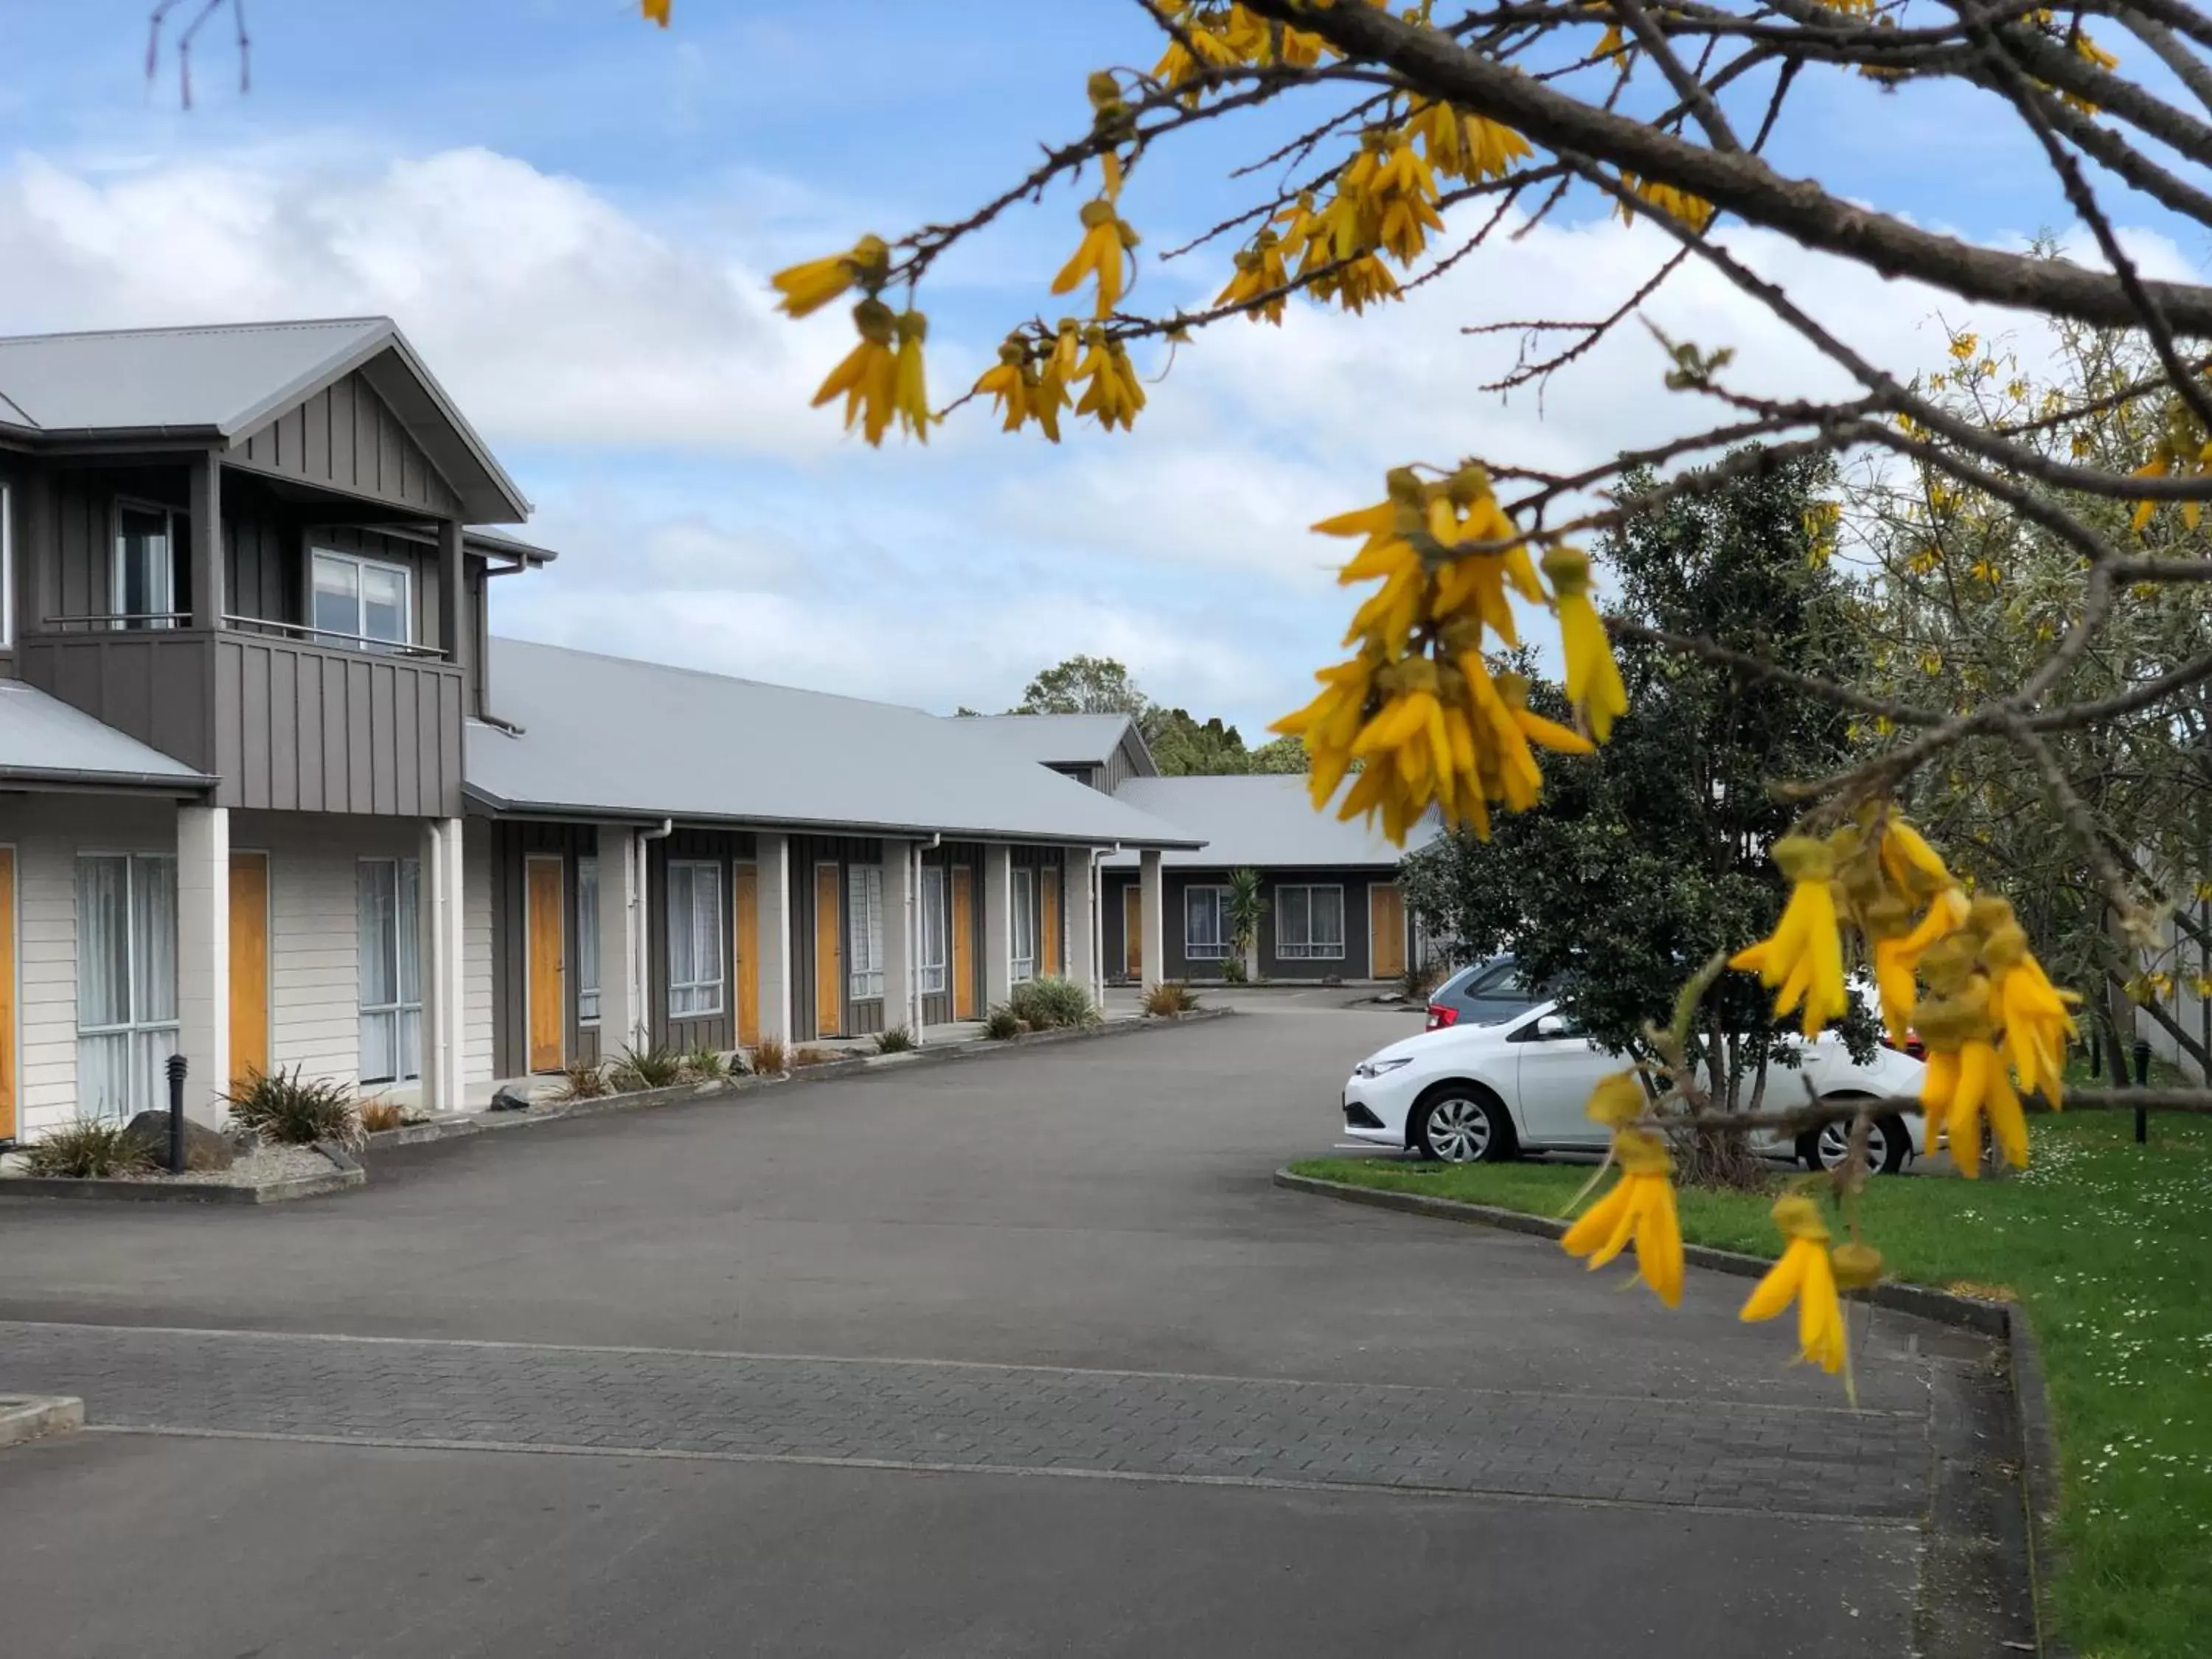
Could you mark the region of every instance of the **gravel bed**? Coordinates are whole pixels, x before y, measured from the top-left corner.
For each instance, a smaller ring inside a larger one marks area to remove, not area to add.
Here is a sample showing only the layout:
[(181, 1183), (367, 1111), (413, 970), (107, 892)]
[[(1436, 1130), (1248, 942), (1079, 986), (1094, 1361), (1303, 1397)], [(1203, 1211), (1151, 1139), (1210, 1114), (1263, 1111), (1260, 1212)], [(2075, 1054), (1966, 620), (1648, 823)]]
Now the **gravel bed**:
[(174, 1184), (218, 1185), (258, 1187), (328, 1174), (335, 1166), (313, 1146), (264, 1146), (237, 1158), (228, 1170), (189, 1170), (180, 1176), (161, 1172), (132, 1177)]

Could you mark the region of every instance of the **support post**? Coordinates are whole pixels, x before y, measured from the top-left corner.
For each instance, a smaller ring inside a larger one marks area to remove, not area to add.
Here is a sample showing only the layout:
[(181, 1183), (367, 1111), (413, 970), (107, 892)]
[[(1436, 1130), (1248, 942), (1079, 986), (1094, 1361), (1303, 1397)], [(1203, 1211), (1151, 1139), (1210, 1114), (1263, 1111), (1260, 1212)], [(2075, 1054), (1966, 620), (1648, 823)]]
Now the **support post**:
[[(440, 610), (440, 641), (450, 662), (464, 671), (464, 686), (473, 688), (477, 683), (472, 664), (475, 630), (472, 619), (465, 614), (465, 557), (463, 526), (456, 520), (438, 520), (437, 577)], [(481, 711), (472, 706), (465, 711), (472, 714)]]
[(1140, 940), (1142, 985), (1146, 988), (1165, 980), (1164, 953), (1164, 891), (1163, 853), (1158, 848), (1140, 851)]
[(1096, 862), (1093, 848), (1070, 848), (1064, 854), (1061, 872), (1066, 975), (1084, 989), (1095, 1006), (1101, 1003), (1101, 988), (1097, 975), (1097, 955), (1095, 934)]
[(793, 1036), (791, 955), (791, 863), (788, 836), (779, 833), (762, 833), (756, 836), (758, 927), (757, 952), (761, 1036), (789, 1045)]
[(191, 623), (195, 629), (211, 630), (220, 628), (228, 605), (225, 592), (222, 499), (222, 463), (218, 453), (211, 450), (194, 459), (189, 483)]
[(636, 831), (627, 826), (601, 825), (598, 831), (598, 884), (599, 1048), (602, 1060), (612, 1060), (626, 1048), (642, 1049), (644, 999), (637, 972), (641, 956), (636, 933), (643, 925), (642, 896), (637, 890)]
[(1012, 921), (1010, 848), (1001, 843), (985, 846), (982, 869), (983, 927), (981, 945), (984, 971), (986, 1009), (1005, 1004), (1012, 991)]
[(464, 968), (464, 825), (459, 817), (424, 820), (417, 896), (417, 939), (422, 1001), (420, 1101), (425, 1111), (459, 1111), (463, 1104), (465, 983)]
[(171, 1174), (181, 1175), (186, 1171), (187, 1159), (185, 1133), (185, 1087), (189, 1066), (185, 1055), (179, 1054), (171, 1055), (167, 1062), (168, 1101), (167, 1167)]
[(881, 842), (884, 984), (884, 1028), (904, 1027), (918, 1045), (921, 1038), (920, 1022), (914, 999), (916, 969), (915, 926), (917, 915), (917, 896), (913, 843), (910, 840), (886, 838)]
[(189, 1057), (197, 1082), (187, 1091), (186, 1109), (193, 1117), (219, 1122), (225, 1109), (219, 1096), (229, 1088), (229, 828), (226, 807), (181, 805), (177, 811), (177, 968), (178, 1052)]

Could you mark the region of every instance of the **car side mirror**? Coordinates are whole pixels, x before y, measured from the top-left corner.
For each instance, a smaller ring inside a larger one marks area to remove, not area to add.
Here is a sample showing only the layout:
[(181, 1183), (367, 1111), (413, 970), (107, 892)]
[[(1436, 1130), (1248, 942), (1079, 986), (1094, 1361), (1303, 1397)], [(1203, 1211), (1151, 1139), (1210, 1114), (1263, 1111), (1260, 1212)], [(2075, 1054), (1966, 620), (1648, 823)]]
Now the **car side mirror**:
[(1570, 1022), (1565, 1016), (1555, 1013), (1541, 1016), (1536, 1023), (1535, 1036), (1540, 1040), (1565, 1037), (1574, 1035)]

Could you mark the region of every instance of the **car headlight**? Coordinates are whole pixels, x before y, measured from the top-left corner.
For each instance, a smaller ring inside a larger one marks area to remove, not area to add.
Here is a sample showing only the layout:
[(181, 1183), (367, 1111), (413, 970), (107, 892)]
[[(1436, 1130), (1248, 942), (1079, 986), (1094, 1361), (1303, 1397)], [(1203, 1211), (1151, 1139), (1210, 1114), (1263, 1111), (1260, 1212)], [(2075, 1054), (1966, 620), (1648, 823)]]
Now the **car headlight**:
[(1355, 1066), (1353, 1076), (1363, 1079), (1373, 1079), (1397, 1070), (1411, 1063), (1411, 1055), (1366, 1060)]

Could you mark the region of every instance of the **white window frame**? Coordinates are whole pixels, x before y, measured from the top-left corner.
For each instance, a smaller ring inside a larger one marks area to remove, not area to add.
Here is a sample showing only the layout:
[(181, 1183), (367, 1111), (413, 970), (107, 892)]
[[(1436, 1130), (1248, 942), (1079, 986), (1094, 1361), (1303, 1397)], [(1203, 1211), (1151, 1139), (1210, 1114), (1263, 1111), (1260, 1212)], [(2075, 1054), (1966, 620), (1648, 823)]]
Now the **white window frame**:
[(580, 1025), (595, 1027), (600, 1019), (600, 951), (599, 904), (599, 862), (596, 854), (579, 854), (575, 860), (576, 922), (576, 1016)]
[[(1276, 887), (1272, 908), (1274, 922), (1276, 957), (1282, 961), (1340, 961), (1346, 958), (1345, 934), (1346, 930), (1343, 886), (1340, 884), (1289, 884)], [(1337, 899), (1338, 930), (1334, 943), (1315, 940), (1312, 929), (1313, 895), (1333, 892)], [(1291, 908), (1288, 901), (1291, 894), (1304, 894), (1305, 939), (1294, 940), (1285, 937), (1285, 924)]]
[[(126, 1077), (155, 1088), (156, 1097), (142, 1100), (125, 1099), (109, 1112), (102, 1103), (86, 1098), (82, 1086), (85, 1042), (123, 1040), (128, 1048), (142, 1038), (150, 1038), (157, 1047), (165, 1035), (168, 1039), (164, 1061), (175, 1052), (179, 1020), (174, 1014), (167, 1019), (143, 1019), (136, 1006), (139, 975), (137, 951), (140, 930), (136, 915), (141, 867), (153, 862), (172, 866), (170, 886), (173, 913), (177, 905), (177, 860), (174, 854), (105, 849), (80, 851), (72, 873), (80, 880), (83, 865), (110, 860), (125, 866), (124, 918), (124, 983), (132, 1017), (120, 1023), (89, 1027), (82, 1024), (83, 967), (89, 957), (91, 942), (83, 938), (82, 927), (73, 915), (78, 958), (76, 1031), (77, 1040), (78, 1110), (81, 1115), (118, 1116), (126, 1121), (139, 1111), (160, 1109), (167, 1104), (165, 1077), (157, 1083), (136, 1064), (126, 1066)], [(172, 1000), (178, 1000), (177, 963), (171, 963)], [(21, 872), (19, 860), (17, 874), (18, 912), (21, 908)], [(179, 918), (172, 913), (170, 932), (173, 937)]]
[(1035, 978), (1037, 951), (1037, 927), (1035, 870), (1029, 866), (1013, 866), (1010, 871), (1011, 881), (1010, 976), (1012, 983), (1022, 983)]
[(12, 482), (0, 478), (0, 650), (14, 649), (15, 622)]
[[(147, 629), (172, 629), (179, 625), (176, 590), (178, 543), (176, 523), (183, 514), (165, 504), (119, 496), (115, 501), (112, 519), (111, 587), (109, 610), (112, 626)], [(162, 539), (165, 562), (160, 572), (159, 608), (150, 611), (126, 613), (122, 610), (125, 586), (124, 516), (126, 512), (156, 515), (163, 521)]]
[(853, 865), (847, 869), (848, 994), (849, 1001), (881, 1000), (886, 994), (884, 960), (884, 872), (880, 865)]
[[(666, 864), (665, 909), (667, 920), (668, 1012), (671, 1021), (719, 1017), (725, 1011), (727, 952), (723, 949), (724, 909), (722, 893), (722, 868), (720, 860), (672, 859)], [(680, 963), (678, 956), (677, 902), (679, 872), (685, 874), (687, 890), (684, 913), (687, 927), (696, 931), (698, 884), (702, 878), (711, 883), (714, 896), (714, 922), (709, 931), (714, 953), (712, 978), (700, 973), (705, 963), (696, 937), (690, 940), (690, 960)], [(681, 978), (679, 970), (693, 976)]]
[[(416, 600), (413, 568), (405, 563), (321, 546), (310, 546), (307, 574), (307, 607), (310, 635), (317, 641), (331, 642), (368, 652), (412, 647), (416, 642)], [(318, 562), (325, 560), (355, 567), (356, 629), (352, 632), (326, 629), (315, 621), (315, 574)], [(395, 641), (366, 635), (366, 604), (362, 574), (369, 568), (398, 574), (402, 593), (400, 607), (404, 637)]]
[[(1184, 888), (1184, 929), (1183, 953), (1187, 961), (1226, 961), (1232, 956), (1231, 928), (1227, 912), (1231, 889), (1220, 884), (1192, 884)], [(1193, 928), (1193, 899), (1203, 897), (1211, 901), (1218, 938), (1211, 942), (1195, 938)]]
[(950, 920), (949, 896), (951, 883), (945, 866), (924, 865), (921, 872), (920, 898), (921, 908), (917, 966), (918, 987), (922, 994), (943, 994), (949, 989)]
[[(422, 902), (421, 860), (386, 856), (362, 858), (356, 861), (356, 902), (358, 906), (362, 874), (374, 866), (392, 871), (393, 916), (392, 1000), (371, 1005), (357, 992), (357, 1018), (362, 1025), (372, 1018), (391, 1020), (394, 1075), (370, 1077), (362, 1060), (369, 1046), (357, 1036), (356, 1073), (362, 1085), (398, 1085), (421, 1080), (423, 977), (420, 955), (421, 908)], [(416, 886), (416, 927), (406, 927), (403, 899), (406, 874), (412, 868)], [(416, 988), (412, 1000), (404, 994), (404, 967), (411, 956), (416, 963)], [(365, 986), (368, 979), (359, 956), (360, 917), (356, 915), (357, 988)], [(408, 1039), (410, 1014), (414, 1015), (412, 1069)]]

